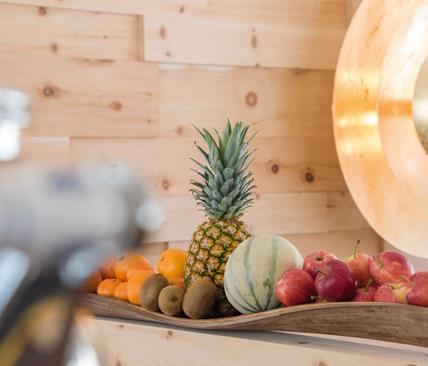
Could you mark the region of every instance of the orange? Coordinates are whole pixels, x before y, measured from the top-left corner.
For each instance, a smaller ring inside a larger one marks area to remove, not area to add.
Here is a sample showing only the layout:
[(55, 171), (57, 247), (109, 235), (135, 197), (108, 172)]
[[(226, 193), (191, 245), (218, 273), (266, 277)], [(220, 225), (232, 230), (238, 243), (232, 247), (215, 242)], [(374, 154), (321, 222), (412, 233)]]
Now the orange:
[(167, 277), (184, 277), (184, 269), (187, 256), (187, 252), (185, 250), (176, 248), (170, 248), (162, 253), (158, 261), (157, 265), (159, 273)]
[(147, 271), (138, 271), (131, 275), (128, 282), (128, 300), (132, 303), (138, 305), (140, 304), (140, 292), (143, 285), (145, 281), (150, 275), (154, 273), (154, 271), (149, 271), (145, 270)]
[(100, 267), (100, 273), (103, 279), (114, 278), (116, 278), (115, 272), (114, 270), (115, 264), (117, 260), (116, 258), (107, 258), (107, 259), (103, 261), (102, 265)]
[(145, 257), (139, 254), (135, 253), (128, 253), (122, 257), (117, 260), (114, 269), (115, 274), (117, 278), (123, 281), (127, 281), (132, 275), (134, 273), (138, 271), (148, 271), (146, 270), (152, 271), (154, 270), (152, 266)]
[(169, 282), (170, 285), (174, 285), (184, 289), (185, 288), (184, 281), (184, 277), (172, 277), (168, 276), (166, 277)]
[(114, 293), (114, 297), (121, 300), (128, 301), (128, 282), (123, 282), (116, 287)]
[(99, 284), (97, 290), (97, 294), (101, 295), (102, 296), (113, 297), (114, 295), (115, 290), (118, 285), (122, 283), (123, 282), (117, 279), (103, 279)]
[(97, 292), (97, 288), (99, 284), (102, 280), (101, 276), (99, 272), (100, 271), (96, 271), (88, 278), (83, 288), (84, 291), (87, 292), (95, 293)]

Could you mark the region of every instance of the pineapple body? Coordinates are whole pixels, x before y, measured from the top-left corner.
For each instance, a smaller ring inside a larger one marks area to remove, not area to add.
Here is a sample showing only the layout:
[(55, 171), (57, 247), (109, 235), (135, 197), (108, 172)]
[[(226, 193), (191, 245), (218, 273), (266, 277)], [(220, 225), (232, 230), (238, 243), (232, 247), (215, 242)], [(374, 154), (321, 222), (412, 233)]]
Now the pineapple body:
[(187, 288), (195, 281), (202, 278), (209, 278), (221, 291), (223, 288), (223, 280), (226, 262), (232, 253), (241, 242), (251, 235), (250, 231), (243, 221), (237, 219), (231, 220), (213, 220), (211, 219), (198, 226), (197, 230), (193, 234), (191, 243), (189, 247), (185, 268), (185, 284)]
[(189, 288), (197, 279), (208, 278), (218, 287), (217, 313), (221, 315), (231, 315), (234, 310), (225, 297), (223, 286), (223, 279), (227, 260), (238, 245), (250, 235), (250, 231), (241, 218), (246, 210), (253, 202), (254, 179), (249, 167), (252, 160), (252, 153), (249, 149), (249, 145), (254, 136), (246, 138), (249, 127), (240, 122), (232, 126), (229, 120), (221, 136), (216, 130), (217, 139), (206, 130), (195, 127), (207, 145), (206, 151), (196, 143), (196, 146), (205, 159), (204, 163), (193, 159), (198, 170), (192, 169), (199, 176), (199, 180), (190, 179), (190, 183), (194, 187), (190, 190), (198, 206), (203, 208), (208, 219), (199, 226), (192, 237), (185, 266), (185, 285)]

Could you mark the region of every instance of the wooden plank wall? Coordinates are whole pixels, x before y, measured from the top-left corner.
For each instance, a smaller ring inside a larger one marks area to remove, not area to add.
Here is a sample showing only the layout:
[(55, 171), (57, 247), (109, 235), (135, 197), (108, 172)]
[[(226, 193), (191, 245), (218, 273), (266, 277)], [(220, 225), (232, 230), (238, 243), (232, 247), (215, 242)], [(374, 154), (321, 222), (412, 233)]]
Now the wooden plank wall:
[(151, 237), (144, 250), (152, 260), (169, 245), (186, 246), (191, 233), (203, 217), (189, 197), (190, 157), (197, 155), (192, 141), (197, 137), (191, 126), (192, 121), (203, 127), (222, 129), (227, 118), (247, 121), (259, 132), (254, 144), (258, 149), (253, 167), (258, 187), (255, 207), (249, 211), (246, 219), (255, 230), (269, 230), (289, 237), (305, 252), (323, 246), (344, 255), (350, 253), (353, 244), (360, 238), (368, 251), (377, 252), (382, 242), (361, 216), (347, 191), (336, 156), (331, 123), (331, 102), (335, 64), (355, 0), (351, 5), (345, 0), (164, 0), (104, 0), (0, 0), (0, 83), (22, 89), (32, 97), (33, 125), (25, 132), (23, 157), (14, 166), (26, 163), (53, 165), (113, 159), (125, 162), (135, 168), (166, 208), (167, 221), (159, 232)]

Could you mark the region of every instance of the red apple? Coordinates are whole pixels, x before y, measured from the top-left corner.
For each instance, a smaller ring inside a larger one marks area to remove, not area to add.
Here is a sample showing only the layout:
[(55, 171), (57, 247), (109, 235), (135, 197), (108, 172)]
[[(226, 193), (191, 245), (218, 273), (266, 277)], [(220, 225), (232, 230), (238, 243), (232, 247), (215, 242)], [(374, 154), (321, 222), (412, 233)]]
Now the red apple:
[(406, 304), (408, 303), (407, 298), (407, 294), (411, 287), (409, 283), (403, 282), (394, 282), (392, 283), (387, 283), (380, 286), (377, 290), (374, 296), (374, 301), (376, 302), (397, 303)]
[(324, 265), (321, 271), (317, 274), (315, 282), (316, 289), (319, 295), (324, 299), (328, 301), (345, 301), (350, 300), (354, 297), (356, 290), (356, 279), (355, 274), (348, 264), (335, 258)]
[(275, 287), (275, 293), (277, 298), (283, 305), (287, 306), (307, 303), (312, 302), (316, 295), (317, 295), (315, 287), (315, 281), (310, 274), (302, 269), (293, 268), (286, 271), (278, 282)]
[(377, 286), (373, 284), (367, 283), (369, 284), (362, 288), (358, 288), (354, 297), (352, 300), (354, 302), (370, 302), (374, 301), (374, 296), (377, 290)]
[(409, 304), (423, 306), (428, 308), (428, 272), (418, 272), (411, 277), (410, 280), (412, 287), (407, 294), (407, 299)]
[(398, 282), (402, 281), (403, 277), (409, 278), (414, 272), (413, 268), (409, 260), (402, 254), (397, 252), (391, 251), (384, 251), (374, 258), (370, 263), (370, 275), (374, 280), (376, 284), (380, 286), (384, 284), (394, 282)]
[(316, 278), (317, 274), (322, 267), (327, 263), (332, 260), (338, 258), (333, 254), (324, 250), (316, 251), (311, 253), (306, 256), (304, 260), (303, 269), (311, 274), (313, 278)]
[(363, 253), (357, 253), (357, 249), (359, 244), (359, 240), (354, 248), (353, 255), (347, 258), (346, 261), (350, 267), (351, 267), (355, 274), (357, 279), (357, 288), (365, 287), (371, 278), (370, 273), (370, 262), (374, 259), (370, 255)]

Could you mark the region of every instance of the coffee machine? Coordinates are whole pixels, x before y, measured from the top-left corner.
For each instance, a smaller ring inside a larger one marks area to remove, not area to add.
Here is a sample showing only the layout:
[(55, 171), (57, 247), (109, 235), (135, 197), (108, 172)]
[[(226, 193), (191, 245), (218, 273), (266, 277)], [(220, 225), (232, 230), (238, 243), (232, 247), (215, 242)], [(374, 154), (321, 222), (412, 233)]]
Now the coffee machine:
[[(74, 309), (79, 305), (79, 291), (86, 280), (104, 257), (132, 249), (140, 243), (145, 233), (158, 227), (163, 219), (162, 211), (145, 193), (144, 189), (132, 170), (121, 164), (113, 162), (102, 165), (54, 169), (27, 168), (11, 176), (2, 177), (0, 185), (0, 366), (23, 365), (61, 365), (74, 366), (87, 365), (96, 366), (98, 362), (95, 354), (89, 345), (77, 342), (70, 347), (70, 337)], [(20, 133), (30, 122), (28, 97), (20, 91), (0, 88), (0, 176), (2, 162), (17, 159), (20, 151)]]

